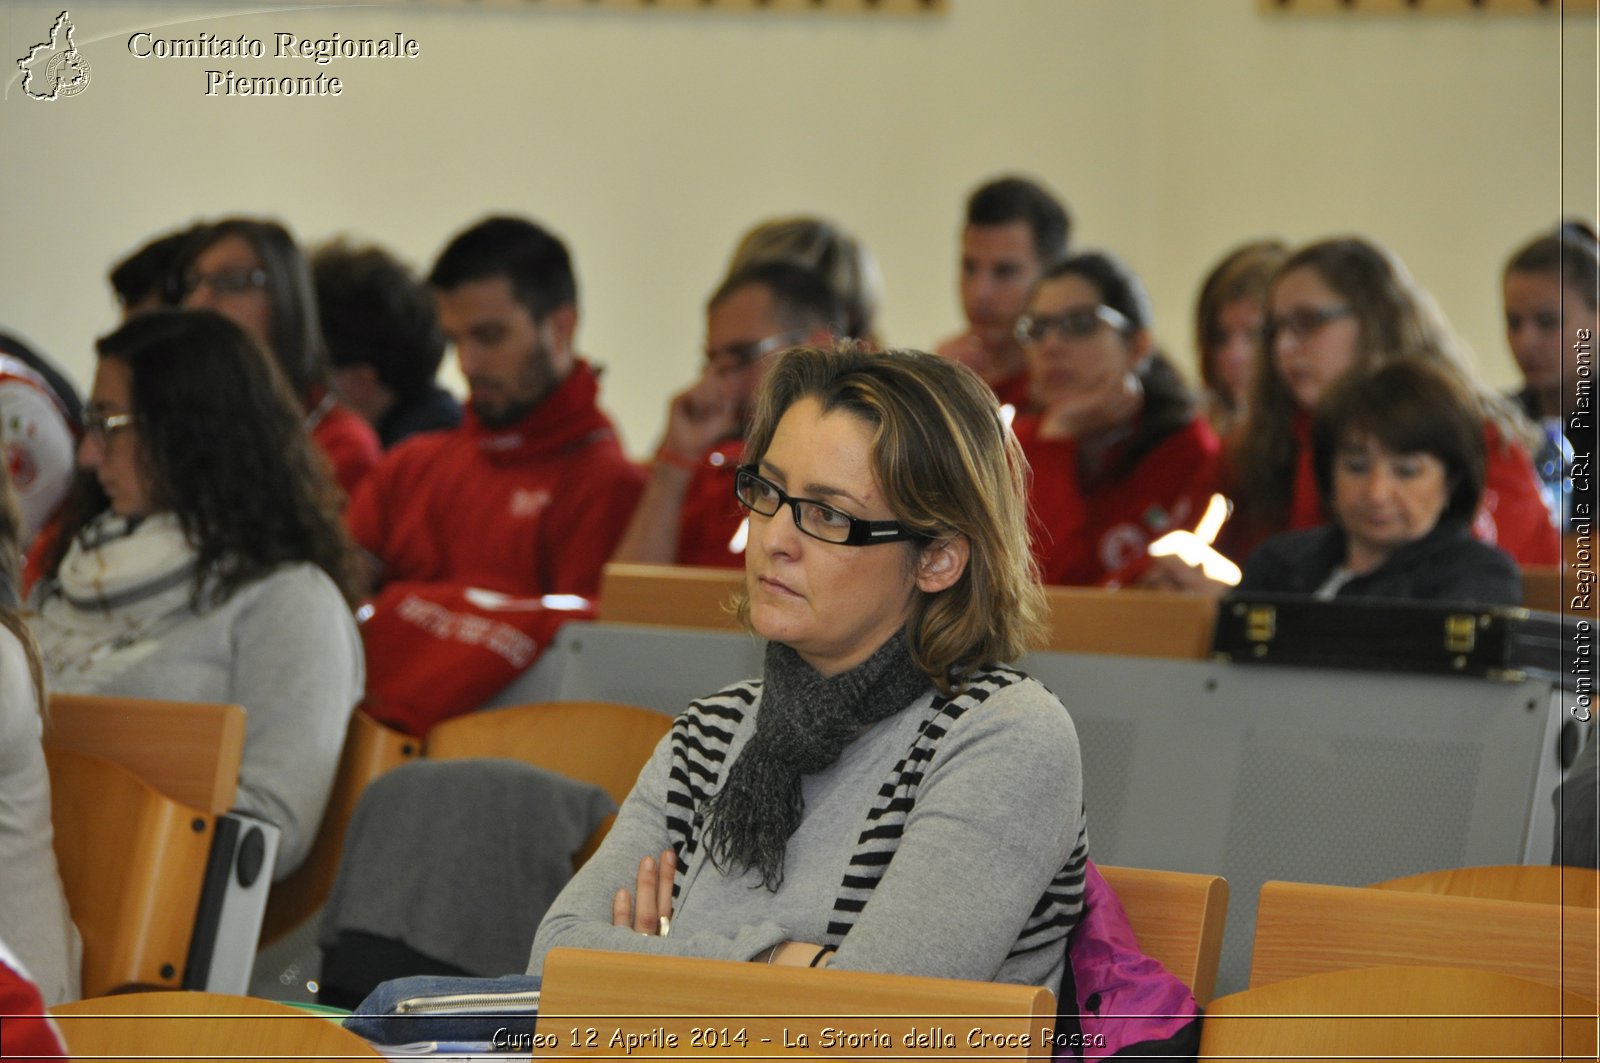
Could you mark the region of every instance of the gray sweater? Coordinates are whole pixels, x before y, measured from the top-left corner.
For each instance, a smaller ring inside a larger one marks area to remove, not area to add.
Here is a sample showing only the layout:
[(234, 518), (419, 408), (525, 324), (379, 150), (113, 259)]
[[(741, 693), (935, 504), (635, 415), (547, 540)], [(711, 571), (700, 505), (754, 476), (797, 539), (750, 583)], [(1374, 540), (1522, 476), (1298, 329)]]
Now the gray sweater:
[(78, 999), (81, 948), (77, 932), (69, 917), (53, 848), (49, 781), (41, 741), (41, 716), (22, 646), (8, 629), (0, 628), (0, 938), (16, 953), (38, 985), (47, 1005)]
[(124, 645), (103, 656), (65, 660), (57, 653), (71, 629), (81, 633), (86, 621), (103, 623), (108, 635), (120, 627), (117, 615), (76, 610), (58, 595), (42, 597), (30, 625), (45, 657), (49, 689), (64, 692), (241, 704), (248, 713), (236, 808), (277, 825), (282, 832), (274, 879), (281, 879), (301, 863), (313, 842), (335, 774), (349, 717), (364, 688), (364, 656), (353, 616), (332, 580), (314, 565), (299, 563), (285, 566), (234, 593), (228, 600), (200, 614), (183, 607), (155, 637)]
[[(868, 728), (830, 768), (804, 778), (805, 817), (788, 842), (784, 881), (775, 893), (762, 888), (759, 873), (726, 874), (708, 861), (698, 809), (752, 734), (760, 704), (761, 682), (741, 683), (689, 706), (644, 768), (606, 841), (557, 899), (537, 932), (528, 971), (537, 974), (550, 947), (565, 946), (748, 960), (785, 939), (835, 945), (839, 968), (1058, 986), (1067, 935), (1080, 909), (1086, 844), (1078, 744), (1073, 724), (1058, 700), (1038, 683), (1011, 670), (982, 672), (968, 692), (951, 701), (927, 693), (906, 709)], [(611, 925), (611, 898), (617, 887), (632, 887), (639, 860), (674, 847), (680, 862), (670, 937), (647, 936)]]
[(400, 942), (420, 953), (478, 975), (498, 976), (523, 964), (540, 918), (572, 875), (572, 858), (617, 805), (602, 789), (516, 760), (472, 758), (414, 761), (384, 774), (365, 790), (349, 826), (340, 869), (324, 911), (318, 942), (326, 950), (337, 946), (342, 932), (356, 931)]

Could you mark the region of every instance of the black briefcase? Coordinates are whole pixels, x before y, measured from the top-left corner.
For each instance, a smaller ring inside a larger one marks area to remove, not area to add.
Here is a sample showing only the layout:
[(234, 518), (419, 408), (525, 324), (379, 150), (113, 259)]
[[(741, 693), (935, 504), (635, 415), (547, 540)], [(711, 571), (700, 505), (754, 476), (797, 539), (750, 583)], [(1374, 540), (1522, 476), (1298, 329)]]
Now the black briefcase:
[(1369, 600), (1318, 601), (1298, 596), (1239, 594), (1224, 599), (1219, 609), (1212, 650), (1218, 658), (1240, 662), (1479, 676), (1514, 682), (1531, 676), (1574, 689), (1581, 678), (1592, 688), (1594, 631), (1592, 620), (1512, 607)]

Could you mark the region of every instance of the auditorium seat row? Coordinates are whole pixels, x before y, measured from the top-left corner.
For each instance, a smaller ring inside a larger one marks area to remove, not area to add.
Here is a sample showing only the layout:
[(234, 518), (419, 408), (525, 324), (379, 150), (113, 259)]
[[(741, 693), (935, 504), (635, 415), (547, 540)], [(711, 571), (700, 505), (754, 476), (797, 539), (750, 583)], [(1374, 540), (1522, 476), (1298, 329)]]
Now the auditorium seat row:
[[(1201, 1058), (1433, 1057), (1594, 1059), (1596, 873), (1555, 867), (1451, 870), (1365, 889), (1271, 882), (1262, 892), (1250, 989), (1209, 1001), (1201, 1039)], [(1056, 1002), (1040, 988), (562, 949), (553, 951), (546, 965), (540, 1031), (558, 1034), (557, 1050), (538, 1054), (621, 1058), (627, 1045), (661, 1059), (754, 1054), (771, 1056), (1050, 1058)], [(116, 1059), (156, 1053), (372, 1057), (371, 1050), (319, 1017), (260, 1001), (200, 994), (148, 993), (86, 1001), (54, 1009), (73, 1052)], [(1159, 955), (1157, 943), (1191, 952), (1160, 957), (1177, 971), (1215, 958), (1217, 878), (1108, 867), (1146, 950)], [(1589, 906), (1484, 897), (1509, 888), (1516, 895), (1592, 902)]]

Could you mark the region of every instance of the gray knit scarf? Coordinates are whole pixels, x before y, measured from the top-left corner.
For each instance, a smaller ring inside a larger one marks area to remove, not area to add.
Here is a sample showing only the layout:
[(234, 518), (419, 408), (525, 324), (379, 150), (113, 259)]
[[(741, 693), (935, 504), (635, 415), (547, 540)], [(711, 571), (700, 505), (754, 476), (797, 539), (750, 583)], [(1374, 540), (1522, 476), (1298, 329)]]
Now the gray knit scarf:
[(775, 893), (782, 883), (787, 842), (804, 817), (801, 777), (827, 769), (867, 727), (906, 708), (931, 686), (930, 680), (912, 661), (902, 630), (858, 666), (832, 677), (823, 677), (788, 646), (774, 642), (767, 647), (760, 707), (754, 733), (732, 765), (720, 790), (705, 803), (708, 852), (715, 866), (725, 874), (759, 870), (765, 888)]

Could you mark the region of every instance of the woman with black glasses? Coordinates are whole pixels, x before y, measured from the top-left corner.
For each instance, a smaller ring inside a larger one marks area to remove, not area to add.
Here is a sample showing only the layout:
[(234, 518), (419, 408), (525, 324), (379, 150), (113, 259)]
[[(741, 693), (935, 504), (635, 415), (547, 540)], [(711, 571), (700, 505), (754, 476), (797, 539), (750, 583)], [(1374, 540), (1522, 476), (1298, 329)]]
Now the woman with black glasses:
[(1186, 385), (1153, 342), (1149, 300), (1138, 278), (1121, 261), (1101, 252), (1071, 256), (1047, 270), (1030, 295), (1025, 314), (1017, 321), (1017, 337), (1027, 356), (1038, 414), (1018, 418), (1014, 428), (1033, 471), (1028, 495), (1034, 520), (1034, 547), (1046, 583), (1092, 585), (1127, 580), (1141, 570), (1148, 544), (1170, 531), (1195, 527), (1215, 485), (1215, 462), (1219, 444)]
[(236, 806), (281, 828), (276, 878), (294, 869), (311, 846), (335, 772), (349, 715), (362, 692), (365, 666), (351, 607), (359, 595), (359, 562), (338, 515), (338, 494), (314, 451), (293, 395), (265, 352), (235, 323), (214, 312), (161, 310), (140, 314), (97, 343), (99, 357), (78, 452), (79, 479), (33, 597), (32, 627), (52, 691), (240, 704), (248, 715)]
[(1254, 372), (1246, 417), (1226, 456), (1227, 480), (1236, 509), (1219, 546), (1241, 563), (1261, 540), (1280, 531), (1317, 527), (1332, 518), (1314, 473), (1311, 431), (1314, 409), (1327, 388), (1354, 370), (1368, 371), (1390, 363), (1418, 361), (1434, 366), (1458, 382), (1474, 403), (1484, 426), (1486, 460), (1483, 493), (1471, 526), (1479, 538), (1504, 550), (1522, 564), (1556, 564), (1560, 558), (1559, 538), (1541, 497), (1528, 446), (1539, 442), (1538, 430), (1508, 401), (1479, 384), (1433, 303), (1389, 251), (1358, 237), (1345, 237), (1315, 242), (1296, 251), (1284, 262), (1270, 285), (1260, 367)]
[(740, 615), (768, 644), (763, 679), (740, 683), (691, 704), (645, 768), (605, 842), (557, 899), (537, 933), (529, 971), (538, 973), (549, 948), (564, 945), (1057, 986), (1067, 937), (1080, 912), (1086, 848), (1078, 745), (1072, 722), (1053, 694), (1003, 663), (1019, 657), (1040, 632), (1044, 605), (1030, 557), (1022, 499), (1023, 460), (987, 387), (954, 362), (915, 352), (868, 353), (849, 347), (830, 351), (800, 347), (781, 356), (763, 386), (735, 490), (752, 517)]

